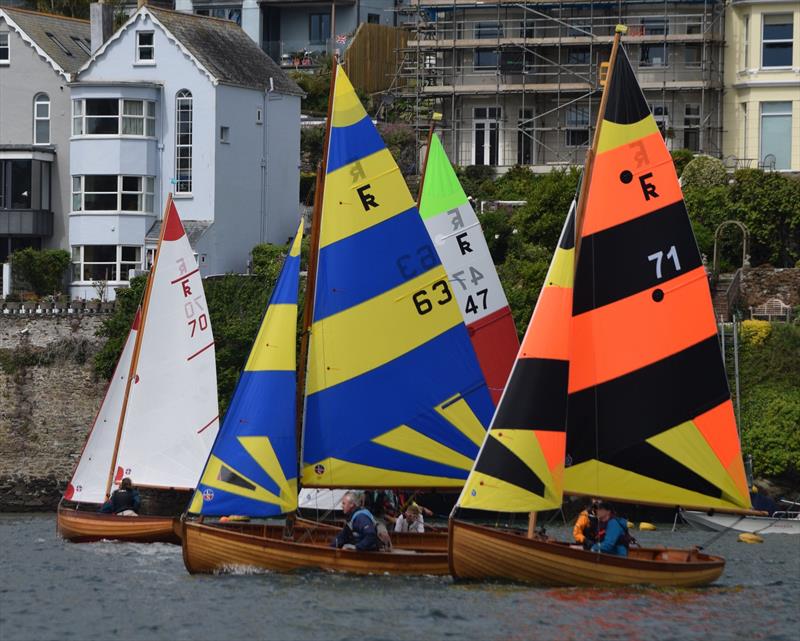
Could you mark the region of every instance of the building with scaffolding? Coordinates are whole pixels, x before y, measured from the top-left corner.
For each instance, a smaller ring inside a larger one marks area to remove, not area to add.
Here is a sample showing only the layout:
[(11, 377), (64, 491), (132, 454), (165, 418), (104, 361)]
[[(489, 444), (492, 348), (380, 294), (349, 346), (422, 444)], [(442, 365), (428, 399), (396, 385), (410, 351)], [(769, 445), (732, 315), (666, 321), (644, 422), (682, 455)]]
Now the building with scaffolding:
[(659, 126), (672, 150), (681, 148), (721, 156), (724, 35), (724, 2), (720, 0), (588, 2), (584, 0), (539, 0), (526, 2), (459, 0), (400, 0), (398, 23), (410, 30), (408, 45), (398, 52), (398, 70), (392, 92), (413, 104), (413, 121), (421, 138), (433, 111), (443, 113), (441, 136), (451, 160), (460, 165), (486, 165), (501, 168), (523, 163), (543, 172), (553, 167), (582, 163), (591, 139), (600, 100), (599, 65), (608, 59), (616, 23), (628, 25), (624, 44)]

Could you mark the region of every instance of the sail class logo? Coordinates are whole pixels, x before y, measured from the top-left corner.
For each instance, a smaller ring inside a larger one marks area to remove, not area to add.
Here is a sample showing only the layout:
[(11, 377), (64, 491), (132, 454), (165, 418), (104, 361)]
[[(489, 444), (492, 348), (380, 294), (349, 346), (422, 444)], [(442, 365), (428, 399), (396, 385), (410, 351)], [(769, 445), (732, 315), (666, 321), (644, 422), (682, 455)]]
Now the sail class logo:
[(214, 496), (214, 491), (210, 488), (208, 488), (203, 491), (202, 495), (204, 501), (209, 501), (213, 500)]
[(318, 475), (323, 475), (325, 471), (325, 467), (321, 464), (317, 464), (314, 468), (314, 472)]

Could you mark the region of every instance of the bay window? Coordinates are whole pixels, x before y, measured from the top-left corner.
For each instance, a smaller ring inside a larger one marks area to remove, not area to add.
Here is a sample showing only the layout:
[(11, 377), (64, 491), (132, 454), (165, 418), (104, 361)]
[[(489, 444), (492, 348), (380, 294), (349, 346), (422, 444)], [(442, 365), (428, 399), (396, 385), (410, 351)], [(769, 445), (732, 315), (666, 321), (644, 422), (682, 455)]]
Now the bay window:
[(85, 175), (72, 177), (72, 211), (127, 211), (152, 213), (154, 206), (154, 177), (146, 176)]
[(155, 137), (155, 101), (112, 98), (73, 99), (73, 127), (72, 132), (74, 136), (85, 135), (116, 135), (150, 137)]
[(793, 54), (793, 14), (765, 14), (763, 18), (762, 47), (762, 67), (768, 68), (773, 67), (791, 67)]
[(110, 245), (81, 245), (72, 247), (73, 282), (108, 281), (116, 282), (128, 280), (130, 269), (142, 269), (142, 246)]

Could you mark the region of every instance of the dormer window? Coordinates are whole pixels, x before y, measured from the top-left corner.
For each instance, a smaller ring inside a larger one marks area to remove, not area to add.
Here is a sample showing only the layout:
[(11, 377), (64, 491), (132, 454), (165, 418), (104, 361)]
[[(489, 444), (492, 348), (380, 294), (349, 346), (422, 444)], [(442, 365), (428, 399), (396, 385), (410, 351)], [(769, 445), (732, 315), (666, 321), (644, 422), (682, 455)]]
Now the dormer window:
[(150, 63), (154, 63), (154, 32), (146, 32), (140, 31), (136, 33), (136, 62)]
[(0, 32), (0, 65), (5, 65), (9, 64), (10, 60), (10, 47), (9, 32)]

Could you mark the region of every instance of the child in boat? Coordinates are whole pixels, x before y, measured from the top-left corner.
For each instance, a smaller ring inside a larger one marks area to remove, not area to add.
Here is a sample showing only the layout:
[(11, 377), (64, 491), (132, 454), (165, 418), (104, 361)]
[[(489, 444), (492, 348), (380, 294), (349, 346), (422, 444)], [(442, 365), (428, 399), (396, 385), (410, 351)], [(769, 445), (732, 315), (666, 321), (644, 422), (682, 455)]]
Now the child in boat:
[(424, 524), (420, 507), (416, 503), (412, 503), (405, 509), (407, 510), (396, 519), (394, 530), (396, 532), (407, 532), (424, 533)]
[(582, 545), (584, 549), (589, 550), (596, 542), (598, 526), (598, 521), (596, 513), (596, 508), (599, 503), (598, 499), (592, 498), (588, 507), (580, 513), (573, 529), (573, 536), (576, 544)]
[(378, 536), (376, 519), (368, 509), (361, 507), (361, 497), (356, 492), (348, 491), (343, 496), (341, 505), (347, 521), (341, 532), (337, 535), (331, 545), (337, 548), (362, 551), (378, 551), (380, 547), (380, 541)]
[(103, 505), (99, 511), (103, 513), (111, 513), (122, 516), (137, 516), (141, 501), (139, 493), (133, 486), (131, 479), (126, 477), (121, 480), (119, 489), (114, 491), (109, 499)]
[(597, 543), (591, 546), (591, 551), (624, 556), (628, 555), (629, 536), (626, 520), (615, 516), (613, 507), (610, 503), (603, 501), (598, 504), (596, 508), (598, 523)]

